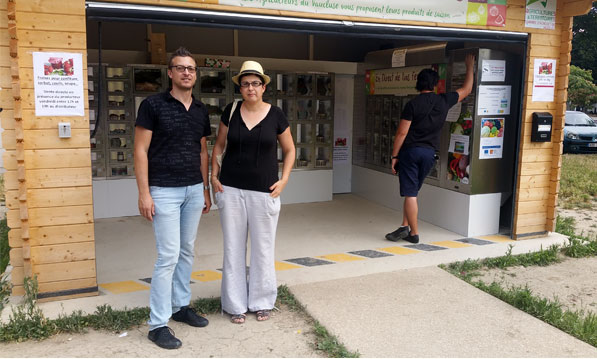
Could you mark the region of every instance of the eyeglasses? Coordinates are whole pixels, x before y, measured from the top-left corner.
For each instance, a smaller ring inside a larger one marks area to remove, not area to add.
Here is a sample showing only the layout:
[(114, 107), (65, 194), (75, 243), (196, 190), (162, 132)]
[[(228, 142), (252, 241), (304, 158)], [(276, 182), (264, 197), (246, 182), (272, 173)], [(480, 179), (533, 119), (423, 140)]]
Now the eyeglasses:
[(195, 66), (190, 66), (176, 65), (174, 66), (170, 66), (170, 69), (174, 68), (178, 72), (180, 73), (184, 73), (186, 69), (190, 74), (196, 73), (197, 69)]
[(252, 82), (242, 82), (240, 83), (240, 87), (244, 88), (248, 88), (250, 86), (255, 87), (253, 88), (259, 87), (263, 85), (263, 82), (258, 81), (254, 81)]

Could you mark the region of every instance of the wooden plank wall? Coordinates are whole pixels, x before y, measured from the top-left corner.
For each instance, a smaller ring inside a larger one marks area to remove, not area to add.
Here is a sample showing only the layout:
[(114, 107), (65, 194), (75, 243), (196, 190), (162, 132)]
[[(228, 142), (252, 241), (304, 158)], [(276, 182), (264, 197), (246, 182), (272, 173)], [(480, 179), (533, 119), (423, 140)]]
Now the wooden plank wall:
[[(41, 296), (52, 299), (92, 295), (97, 294), (92, 195), (88, 110), (85, 117), (35, 117), (32, 53), (36, 51), (83, 52), (83, 78), (87, 79), (85, 3), (79, 0), (63, 0), (58, 7), (53, 0), (1, 0), (4, 8), (13, 6), (15, 35), (11, 40), (17, 51), (12, 59), (12, 93), (8, 90), (9, 95), (2, 94), (3, 101), (15, 103), (21, 109), (2, 112), (3, 141), (6, 152), (4, 156), (8, 224), (10, 228), (9, 237), (11, 263), (14, 267), (12, 278), (14, 294), (23, 294), (23, 277), (37, 275)], [(71, 122), (72, 137), (68, 139), (58, 139), (57, 122)], [(3, 52), (0, 64), (0, 81), (4, 81), (6, 59)], [(10, 18), (10, 14), (0, 12), (3, 19)], [(85, 97), (88, 84), (85, 80)]]

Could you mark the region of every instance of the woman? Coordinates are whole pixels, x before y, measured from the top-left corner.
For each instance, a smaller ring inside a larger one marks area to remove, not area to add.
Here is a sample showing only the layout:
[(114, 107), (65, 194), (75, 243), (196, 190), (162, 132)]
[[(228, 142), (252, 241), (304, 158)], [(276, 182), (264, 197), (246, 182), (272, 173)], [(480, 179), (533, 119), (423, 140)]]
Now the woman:
[[(262, 97), (271, 78), (264, 74), (261, 64), (254, 61), (244, 61), (239, 74), (231, 79), (239, 88), (244, 100), (237, 105), (229, 104), (222, 115), (212, 157), (212, 183), (220, 216), (224, 240), (224, 257), (221, 301), (223, 310), (231, 315), (231, 322), (238, 324), (244, 323), (247, 311), (256, 312), (257, 321), (268, 320), (277, 296), (277, 286), (275, 274), (274, 255), (275, 236), (280, 207), (280, 195), (287, 184), (295, 157), (295, 149), (288, 122), (282, 110), (263, 101)], [(278, 141), (284, 154), (282, 178), (278, 179), (277, 145)], [(251, 256), (248, 282), (246, 274), (246, 250), (249, 233), (251, 238)], [(225, 155), (220, 166), (218, 160), (225, 150)]]

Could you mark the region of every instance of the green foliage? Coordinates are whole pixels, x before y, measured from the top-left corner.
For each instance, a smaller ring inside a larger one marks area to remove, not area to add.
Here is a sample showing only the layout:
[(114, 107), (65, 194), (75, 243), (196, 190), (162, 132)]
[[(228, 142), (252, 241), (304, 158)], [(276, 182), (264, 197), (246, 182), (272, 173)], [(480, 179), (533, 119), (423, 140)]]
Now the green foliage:
[(54, 326), (43, 314), (40, 308), (36, 306), (38, 290), (38, 286), (36, 278), (25, 277), (24, 282), (24, 286), (25, 294), (23, 298), (23, 302), (12, 310), (7, 324), (0, 327), (0, 341), (11, 341), (27, 339), (44, 339), (54, 334)]
[(572, 65), (570, 67), (568, 94), (568, 103), (574, 107), (579, 107), (586, 108), (597, 102), (597, 86), (593, 82), (592, 70), (585, 70), (576, 66)]
[(579, 258), (593, 256), (597, 256), (597, 240), (588, 240), (588, 239), (576, 236), (571, 236), (568, 243), (562, 249), (562, 251), (566, 256), (574, 258)]
[(574, 217), (561, 217), (559, 214), (556, 219), (556, 226), (555, 230), (556, 232), (570, 237), (575, 235), (575, 221)]
[(8, 304), (9, 298), (11, 294), (12, 286), (8, 278), (8, 274), (4, 273), (0, 274), (0, 315), (7, 304)]
[(528, 287), (514, 287), (505, 289), (499, 284), (495, 282), (488, 285), (480, 281), (472, 284), (478, 288), (523, 311), (573, 336), (594, 346), (597, 346), (597, 315), (593, 313), (585, 313), (581, 311), (572, 311), (564, 310), (561, 304), (556, 300), (549, 300), (535, 296)]
[(343, 344), (339, 343), (337, 338), (329, 333), (325, 327), (321, 326), (319, 322), (315, 322), (315, 333), (317, 337), (317, 349), (325, 351), (329, 356), (333, 358), (356, 358), (361, 357), (359, 353), (350, 352)]
[(559, 197), (560, 205), (566, 208), (592, 208), (594, 202), (597, 198), (597, 156), (588, 155), (563, 154), (562, 163)]
[(290, 310), (295, 311), (305, 311), (304, 307), (299, 303), (286, 285), (282, 285), (278, 287), (278, 300), (288, 306)]
[(200, 298), (191, 302), (190, 306), (198, 312), (205, 314), (212, 314), (217, 313), (221, 311), (221, 302), (220, 298)]
[(479, 260), (468, 259), (464, 261), (451, 263), (446, 266), (440, 266), (444, 269), (462, 279), (470, 282), (474, 277), (478, 276), (481, 269), (488, 268), (499, 268), (503, 269), (514, 266), (546, 266), (555, 263), (560, 262), (558, 245), (553, 245), (546, 249), (541, 248), (539, 251), (516, 255), (512, 255), (513, 246), (510, 244), (506, 255), (494, 258), (487, 258)]
[(3, 218), (0, 222), (0, 274), (4, 273), (9, 262), (9, 251), (10, 249), (8, 239), (8, 233), (9, 229), (7, 225), (7, 220)]
[(593, 7), (588, 14), (574, 17), (571, 60), (572, 64), (582, 68), (592, 70), (593, 78), (593, 82), (597, 82), (597, 43), (595, 40), (597, 37), (597, 2), (593, 2)]
[(278, 287), (278, 301), (290, 308), (290, 310), (296, 311), (301, 313), (309, 318), (311, 322), (314, 322), (314, 331), (316, 338), (316, 348), (325, 352), (329, 357), (354, 358), (360, 357), (359, 352), (350, 352), (343, 344), (339, 342), (337, 338), (329, 333), (326, 328), (309, 316), (304, 307), (296, 299), (287, 286), (282, 285)]

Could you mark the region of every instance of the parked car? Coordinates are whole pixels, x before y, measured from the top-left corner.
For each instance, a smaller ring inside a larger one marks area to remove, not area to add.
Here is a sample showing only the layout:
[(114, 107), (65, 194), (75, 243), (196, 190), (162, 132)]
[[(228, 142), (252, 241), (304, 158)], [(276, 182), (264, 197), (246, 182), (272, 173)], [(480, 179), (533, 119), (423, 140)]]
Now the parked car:
[(579, 111), (566, 111), (565, 115), (564, 138), (564, 153), (597, 153), (597, 124), (591, 117), (584, 113)]

